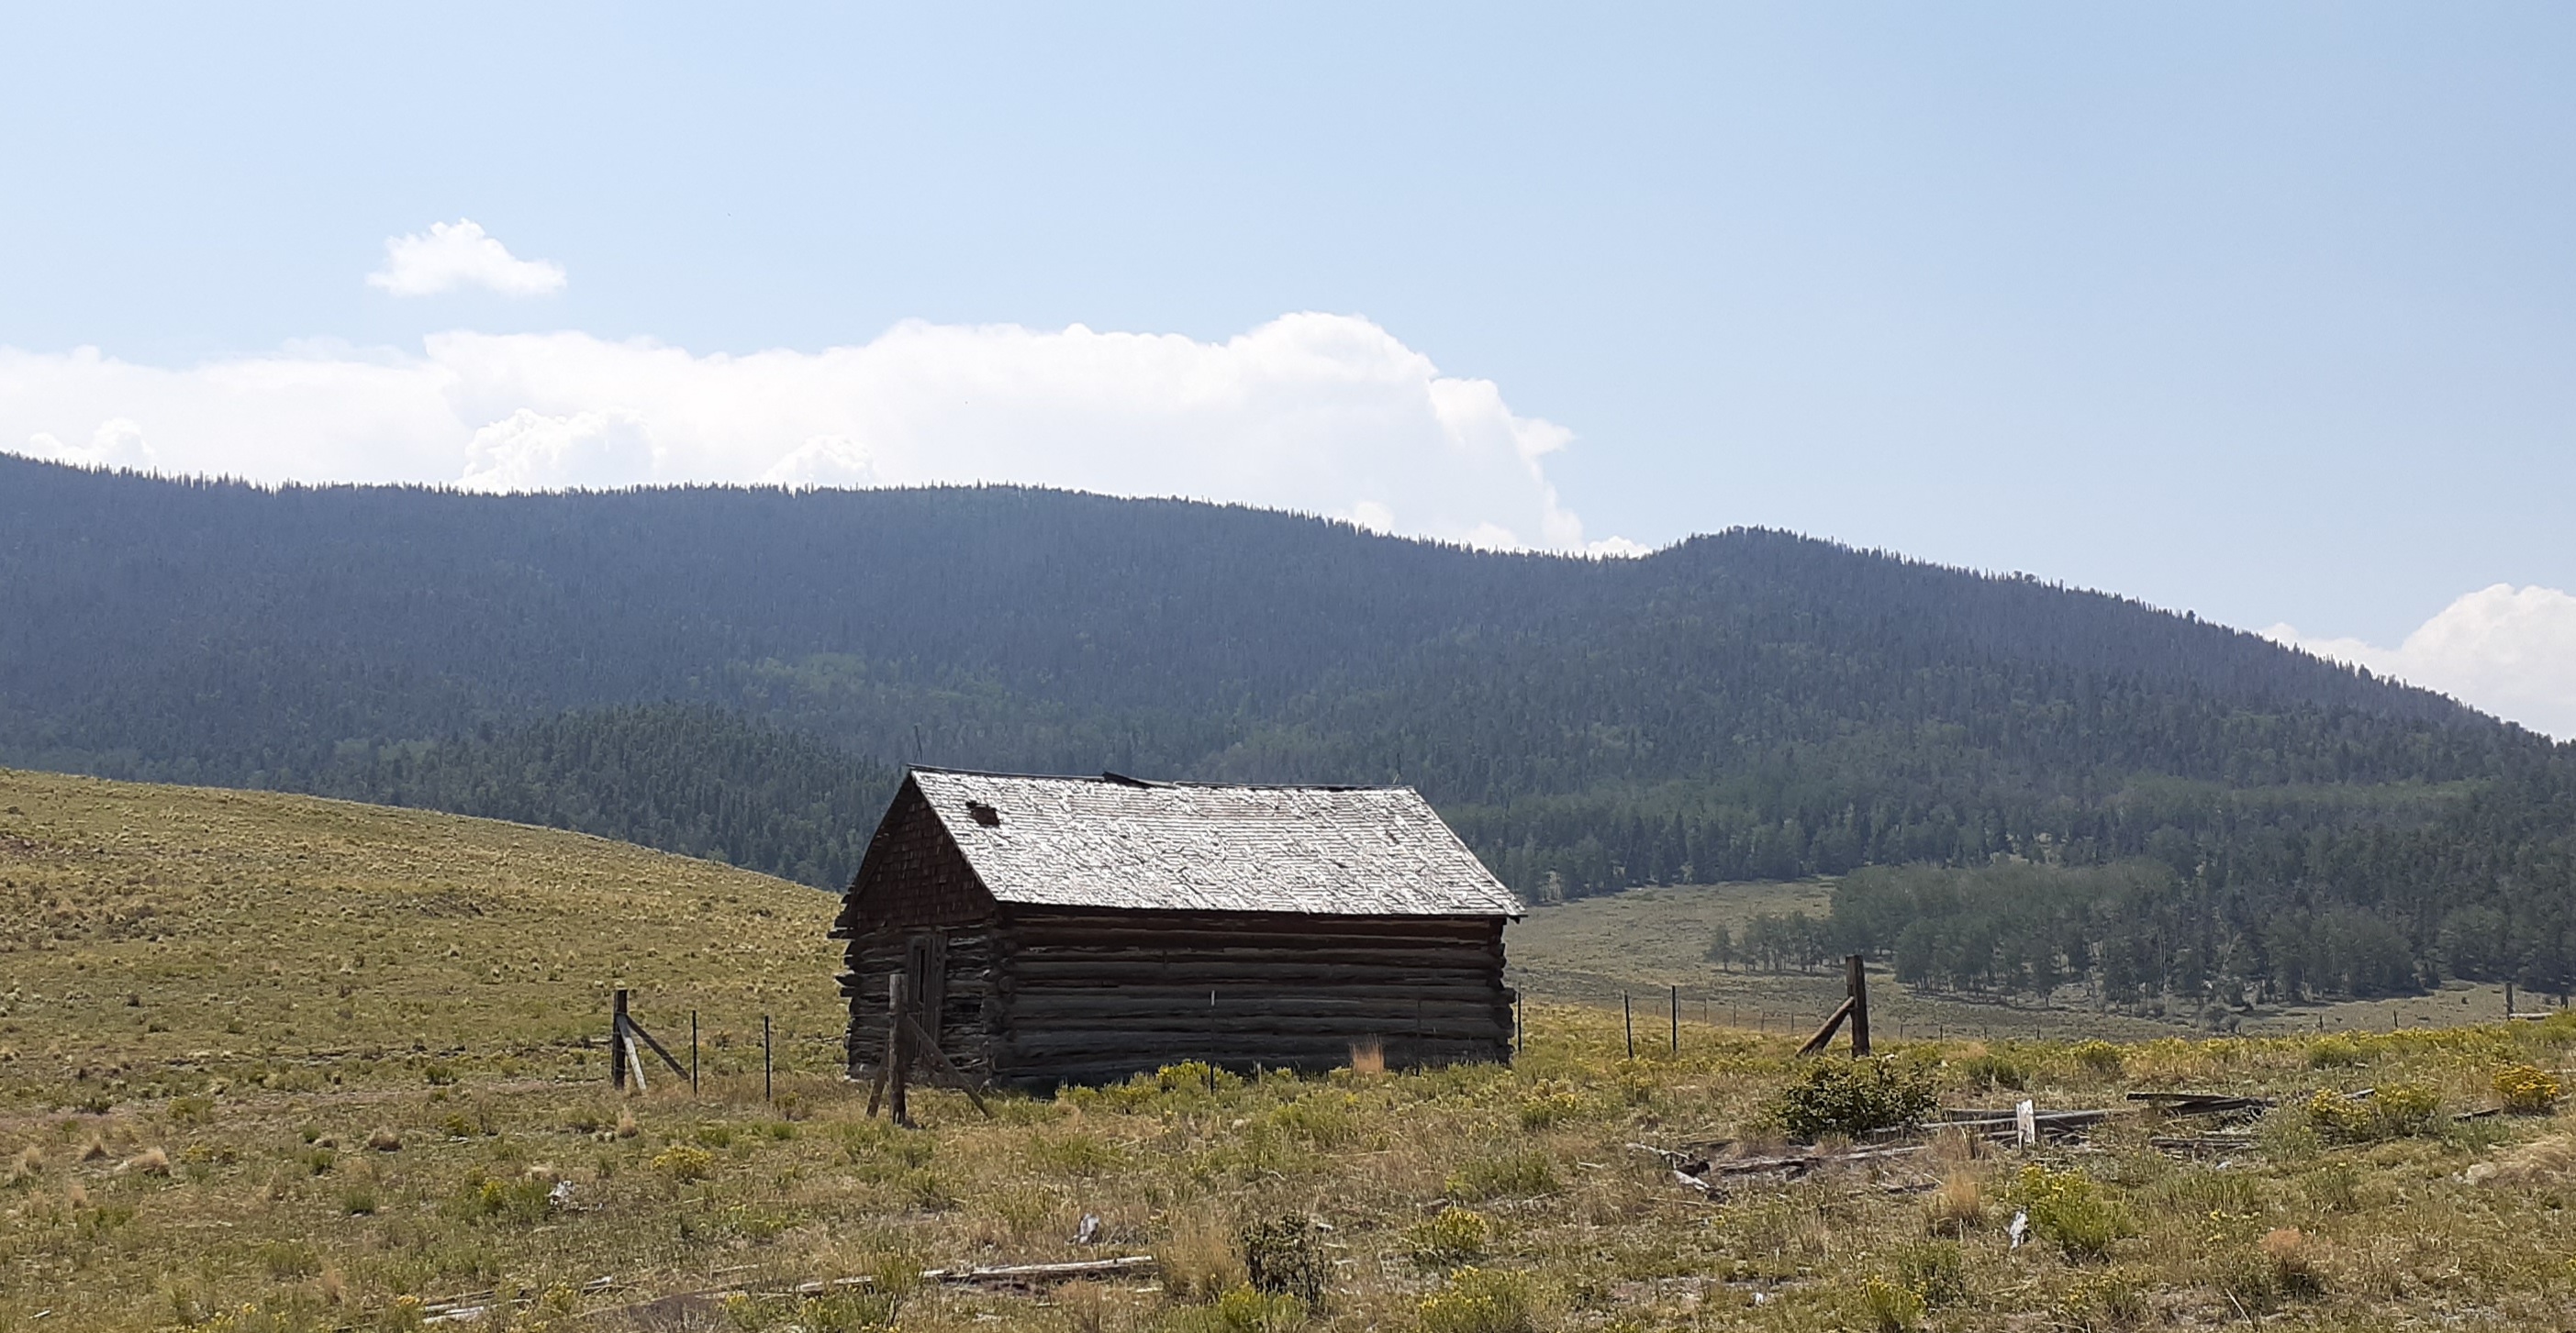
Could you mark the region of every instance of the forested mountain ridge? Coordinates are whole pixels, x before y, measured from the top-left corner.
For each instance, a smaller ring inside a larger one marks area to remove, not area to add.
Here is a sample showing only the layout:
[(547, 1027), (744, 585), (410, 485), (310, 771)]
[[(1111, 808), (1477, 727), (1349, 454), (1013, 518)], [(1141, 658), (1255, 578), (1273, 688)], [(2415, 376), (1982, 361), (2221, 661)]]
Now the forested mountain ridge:
[[(1536, 898), (1659, 880), (1845, 871), (1867, 863), (2105, 862), (2154, 852), (2208, 900), (2192, 920), (2224, 934), (2230, 903), (2341, 902), (2390, 878), (2386, 847), (2451, 868), (2413, 893), (2498, 900), (2508, 919), (2533, 924), (2570, 889), (2542, 852), (2564, 833), (2569, 750), (2433, 695), (2123, 598), (1933, 566), (1774, 532), (1730, 530), (1631, 561), (1483, 553), (1373, 535), (1340, 523), (1233, 507), (996, 487), (854, 492), (680, 488), (569, 495), (484, 496), (402, 488), (265, 488), (88, 472), (0, 457), (0, 761), (138, 777), (309, 789), (571, 825), (832, 883), (846, 876), (895, 762), (1279, 781), (1406, 781), (1421, 787), (1514, 887)], [(2500, 890), (2462, 822), (2505, 807), (2526, 812), (2497, 856), (2539, 856)], [(2444, 928), (2435, 903), (2380, 910), (2428, 961)], [(2374, 869), (2333, 868), (2277, 853), (2283, 838)]]

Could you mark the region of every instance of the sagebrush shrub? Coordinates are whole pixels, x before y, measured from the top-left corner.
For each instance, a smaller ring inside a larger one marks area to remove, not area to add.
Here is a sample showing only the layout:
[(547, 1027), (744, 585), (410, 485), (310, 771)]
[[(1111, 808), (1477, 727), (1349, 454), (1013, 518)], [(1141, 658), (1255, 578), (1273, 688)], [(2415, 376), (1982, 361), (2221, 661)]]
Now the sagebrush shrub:
[(2555, 1107), (2563, 1092), (2561, 1082), (2555, 1074), (2531, 1065), (2515, 1065), (2499, 1071), (2493, 1076), (2492, 1085), (2507, 1111), (2514, 1114), (2547, 1114)]
[(1503, 1197), (1530, 1198), (1554, 1192), (1560, 1185), (1554, 1160), (1546, 1151), (1533, 1149), (1473, 1160), (1447, 1178), (1444, 1189), (1451, 1197), (1478, 1201)]
[(1415, 1264), (1426, 1269), (1447, 1270), (1473, 1263), (1485, 1257), (1490, 1243), (1490, 1223), (1480, 1214), (1466, 1209), (1448, 1208), (1439, 1214), (1408, 1229), (1404, 1238), (1406, 1251)]
[(1295, 1295), (1266, 1293), (1246, 1284), (1226, 1291), (1208, 1306), (1173, 1312), (1163, 1323), (1169, 1333), (1289, 1333), (1306, 1325), (1309, 1311)]
[(2080, 1171), (2053, 1171), (2035, 1164), (2024, 1167), (2013, 1191), (2013, 1201), (2026, 1212), (2035, 1234), (2057, 1245), (2070, 1260), (2100, 1258), (2122, 1237), (2138, 1234), (2139, 1226), (2129, 1210), (2116, 1201), (2103, 1197), (2095, 1181)]
[(2006, 1056), (1985, 1052), (1964, 1058), (1953, 1065), (1968, 1088), (1977, 1091), (1989, 1091), (2000, 1089), (2019, 1091), (2026, 1087), (2028, 1073), (2022, 1066)]
[(1926, 1303), (1921, 1295), (1899, 1284), (1874, 1276), (1865, 1280), (1862, 1289), (1862, 1301), (1870, 1316), (1870, 1326), (1880, 1333), (1908, 1333), (1919, 1325), (1925, 1313)]
[(651, 1158), (651, 1167), (676, 1182), (683, 1183), (705, 1180), (713, 1174), (715, 1158), (709, 1150), (688, 1144), (671, 1144)]
[(1549, 1079), (1538, 1082), (1523, 1096), (1517, 1111), (1518, 1122), (1526, 1129), (1540, 1129), (1580, 1116), (1588, 1108), (1581, 1094), (1561, 1081)]
[(1292, 1296), (1310, 1310), (1321, 1306), (1330, 1265), (1320, 1247), (1311, 1219), (1301, 1214), (1284, 1214), (1245, 1226), (1240, 1237), (1250, 1287), (1265, 1294)]
[(478, 1170), (469, 1175), (455, 1202), (454, 1212), (472, 1221), (503, 1221), (531, 1225), (544, 1220), (550, 1208), (551, 1183), (539, 1177), (495, 1179)]
[(2418, 1085), (2398, 1084), (2375, 1089), (2370, 1096), (2358, 1098), (2330, 1090), (2319, 1090), (2301, 1108), (2301, 1117), (2320, 1138), (2336, 1143), (2361, 1143), (2427, 1134), (2438, 1121), (2439, 1097), (2433, 1090)]
[(2120, 1046), (2098, 1039), (2089, 1039), (2075, 1043), (2067, 1052), (2078, 1068), (2089, 1074), (2102, 1077), (2117, 1077), (2125, 1070), (2125, 1056)]
[(1927, 1309), (1963, 1303), (1967, 1297), (1965, 1257), (1959, 1244), (1945, 1241), (1933, 1241), (1901, 1247), (1896, 1254), (1898, 1282), (1921, 1298)]
[(1928, 1069), (1883, 1058), (1816, 1062), (1805, 1067), (1795, 1080), (1775, 1094), (1765, 1111), (1783, 1134), (1796, 1141), (1811, 1142), (1825, 1134), (1858, 1135), (1917, 1124), (1931, 1114), (1937, 1104)]
[(1416, 1315), (1420, 1333), (1536, 1333), (1535, 1286), (1527, 1275), (1515, 1272), (1467, 1267), (1452, 1273), (1443, 1288), (1423, 1300)]

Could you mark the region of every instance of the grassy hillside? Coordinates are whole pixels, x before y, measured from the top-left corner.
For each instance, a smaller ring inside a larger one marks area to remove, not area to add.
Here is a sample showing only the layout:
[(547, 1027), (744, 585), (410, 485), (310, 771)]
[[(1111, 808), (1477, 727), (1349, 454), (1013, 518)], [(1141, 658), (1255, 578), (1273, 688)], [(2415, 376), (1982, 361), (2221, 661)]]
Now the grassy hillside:
[(323, 1076), (418, 1080), (428, 1061), (510, 1076), (571, 1077), (605, 1068), (581, 1043), (605, 1031), (610, 989), (632, 987), (645, 1021), (684, 1036), (690, 1007), (730, 1043), (774, 1013), (800, 1066), (828, 1067), (832, 1053), (805, 1039), (836, 1031), (835, 953), (823, 937), (836, 904), (829, 896), (763, 876), (586, 836), (482, 820), (264, 793), (144, 786), (0, 769), (0, 1066), (11, 1073), (0, 1109), (73, 1090), (79, 1100), (119, 1101), (217, 1077), (308, 1089)]
[[(2286, 1328), (2568, 1329), (2576, 1298), (2576, 1114), (2451, 1116), (2497, 1106), (2499, 1072), (2568, 1064), (2576, 1019), (2393, 1034), (2132, 1044), (1896, 1042), (1892, 1071), (1919, 1071), (1948, 1103), (2112, 1106), (2135, 1087), (2258, 1091), (2282, 1102), (2244, 1141), (2193, 1156), (2149, 1144), (2197, 1127), (2122, 1117), (2082, 1144), (2017, 1151), (1936, 1138), (1921, 1153), (1738, 1183), (1706, 1198), (1633, 1143), (1742, 1156), (1773, 1151), (1769, 1104), (1820, 1063), (1791, 1061), (1788, 1040), (1688, 1023), (1680, 1052), (1617, 1058), (1617, 1016), (1579, 1005), (1533, 1005), (1532, 1041), (1515, 1065), (1241, 1081), (1187, 1070), (1054, 1100), (1000, 1097), (988, 1122), (950, 1092), (921, 1093), (917, 1131), (871, 1123), (821, 1047), (796, 1044), (777, 1104), (764, 1103), (742, 1039), (768, 1009), (799, 1035), (832, 1030), (825, 899), (778, 882), (569, 834), (299, 799), (0, 773), (0, 890), (9, 894), (0, 1114), (0, 1330), (195, 1328), (217, 1333), (416, 1328), (461, 1300), (491, 1329), (1036, 1329), (1169, 1333), (1387, 1329), (1466, 1333), (1673, 1328), (2133, 1328), (2267, 1319)], [(622, 977), (668, 1036), (692, 1003), (734, 1039), (703, 1096), (670, 1085), (619, 1100), (579, 1042)], [(920, 1268), (1152, 1253), (1154, 1271), (1035, 1291), (915, 1285)], [(1249, 1258), (1306, 1286), (1320, 1308), (1247, 1286)], [(796, 1284), (858, 1275), (878, 1285), (807, 1297)], [(2033, 1217), (2032, 1244), (2007, 1239), (2016, 1210)]]

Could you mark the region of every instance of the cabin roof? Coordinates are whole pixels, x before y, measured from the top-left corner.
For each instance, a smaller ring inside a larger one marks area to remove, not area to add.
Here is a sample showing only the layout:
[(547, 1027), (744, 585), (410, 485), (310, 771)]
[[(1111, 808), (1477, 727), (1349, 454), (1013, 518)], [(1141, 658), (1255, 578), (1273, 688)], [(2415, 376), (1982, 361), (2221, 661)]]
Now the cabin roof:
[(1006, 775), (916, 767), (908, 774), (991, 896), (999, 903), (1074, 908), (1296, 913), (1371, 916), (1520, 916), (1522, 906), (1410, 787), (1261, 786), (1147, 782), (1113, 775), (1082, 777)]

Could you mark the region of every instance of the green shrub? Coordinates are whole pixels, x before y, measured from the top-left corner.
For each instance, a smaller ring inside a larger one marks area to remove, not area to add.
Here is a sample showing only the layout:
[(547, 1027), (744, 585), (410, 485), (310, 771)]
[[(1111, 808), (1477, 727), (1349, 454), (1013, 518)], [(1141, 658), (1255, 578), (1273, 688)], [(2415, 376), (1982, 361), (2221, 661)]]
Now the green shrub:
[(2371, 1100), (2388, 1137), (2409, 1137), (2431, 1133), (2439, 1123), (2440, 1097), (2434, 1089), (2420, 1085), (2400, 1084), (2378, 1090)]
[(1581, 1116), (1588, 1109), (1586, 1099), (1572, 1087), (1558, 1080), (1548, 1079), (1533, 1085), (1523, 1097), (1517, 1109), (1518, 1122), (1526, 1129), (1540, 1129)]
[(651, 1166), (675, 1182), (684, 1183), (704, 1180), (712, 1176), (715, 1160), (713, 1154), (705, 1149), (687, 1144), (673, 1144), (656, 1154), (651, 1161)]
[(2125, 1058), (2121, 1047), (2096, 1038), (2075, 1043), (2067, 1053), (2080, 1070), (2098, 1077), (2117, 1077), (2125, 1071)]
[(1262, 1293), (1295, 1297), (1307, 1311), (1321, 1306), (1330, 1266), (1320, 1247), (1311, 1219), (1301, 1214), (1283, 1214), (1245, 1227), (1239, 1237), (1251, 1287)]
[(1420, 1333), (1535, 1333), (1535, 1293), (1532, 1281), (1522, 1273), (1467, 1267), (1453, 1273), (1441, 1289), (1422, 1301), (1417, 1312)]
[(1166, 1316), (1162, 1326), (1171, 1333), (1288, 1333), (1303, 1326), (1308, 1320), (1308, 1308), (1294, 1295), (1265, 1293), (1247, 1284), (1228, 1290), (1210, 1305), (1175, 1310)]
[(1534, 1149), (1485, 1158), (1468, 1163), (1446, 1179), (1445, 1188), (1450, 1197), (1474, 1201), (1501, 1198), (1529, 1198), (1553, 1192), (1560, 1184), (1553, 1159), (1546, 1151)]
[(2329, 1142), (2352, 1144), (2419, 1135), (2429, 1132), (2438, 1122), (2439, 1098), (2433, 1090), (2418, 1085), (2400, 1084), (2375, 1089), (2369, 1097), (2356, 1097), (2326, 1089), (2315, 1093), (2301, 1106), (2300, 1117), (2319, 1137)]
[(2012, 1192), (2012, 1201), (2027, 1213), (2034, 1234), (2055, 1244), (2070, 1260), (2096, 1259), (2106, 1254), (2118, 1238), (2138, 1234), (2138, 1225), (2128, 1210), (2117, 1202), (2103, 1197), (2094, 1181), (2080, 1171), (2055, 1171), (2034, 1164), (2025, 1167)]
[(2316, 1069), (2356, 1067), (2366, 1062), (2367, 1056), (2358, 1043), (2348, 1037), (2330, 1036), (2311, 1041), (2306, 1052), (2306, 1065)]
[(1965, 1086), (1974, 1091), (1990, 1091), (2000, 1089), (2018, 1091), (2025, 1089), (2028, 1078), (2027, 1070), (2007, 1056), (1990, 1053), (1980, 1053), (1957, 1062), (1953, 1067), (1957, 1070)]
[(1278, 1107), (1271, 1115), (1272, 1124), (1317, 1148), (1345, 1147), (1357, 1138), (1356, 1099), (1347, 1094), (1320, 1091)]
[(1934, 1241), (1901, 1247), (1896, 1254), (1898, 1280), (1907, 1289), (1919, 1296), (1928, 1309), (1963, 1303), (1967, 1297), (1964, 1253), (1958, 1243)]
[(1926, 1310), (1926, 1303), (1921, 1295), (1901, 1285), (1873, 1275), (1862, 1286), (1862, 1299), (1870, 1317), (1870, 1326), (1880, 1333), (1907, 1333), (1918, 1326)]
[(470, 1221), (501, 1221), (522, 1224), (533, 1224), (544, 1220), (549, 1213), (551, 1183), (541, 1178), (495, 1179), (478, 1170), (469, 1175), (457, 1197), (452, 1211)]
[(1913, 1125), (1927, 1117), (1937, 1105), (1928, 1070), (1918, 1065), (1888, 1059), (1824, 1060), (1807, 1065), (1795, 1080), (1775, 1094), (1765, 1111), (1766, 1118), (1793, 1141), (1810, 1142), (1826, 1134), (1856, 1135)]
[(1095, 1177), (1121, 1165), (1124, 1156), (1118, 1150), (1095, 1134), (1076, 1130), (1059, 1136), (1042, 1133), (1031, 1136), (1027, 1151), (1034, 1163), (1053, 1172), (1079, 1177)]
[(1446, 1208), (1439, 1215), (1408, 1228), (1404, 1237), (1404, 1246), (1411, 1261), (1422, 1268), (1445, 1271), (1473, 1263), (1485, 1257), (1490, 1243), (1490, 1224), (1481, 1214), (1461, 1208)]
[(2087, 1329), (2104, 1331), (2131, 1328), (2144, 1324), (2149, 1314), (2146, 1281), (2137, 1273), (2116, 1267), (2082, 1276), (2069, 1288), (2063, 1308)]
[(2550, 1113), (2562, 1095), (2562, 1084), (2555, 1074), (2532, 1065), (2515, 1065), (2499, 1071), (2493, 1076), (2492, 1085), (2508, 1113), (2531, 1115)]

